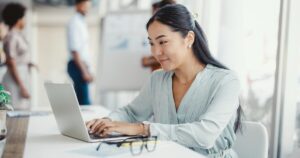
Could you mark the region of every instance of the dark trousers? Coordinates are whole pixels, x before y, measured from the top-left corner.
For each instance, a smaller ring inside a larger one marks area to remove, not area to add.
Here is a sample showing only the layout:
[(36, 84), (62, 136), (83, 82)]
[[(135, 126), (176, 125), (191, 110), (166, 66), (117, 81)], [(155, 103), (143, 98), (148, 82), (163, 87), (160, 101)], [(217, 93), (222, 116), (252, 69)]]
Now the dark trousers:
[(74, 86), (78, 101), (80, 105), (89, 105), (91, 104), (89, 96), (89, 90), (88, 83), (85, 81), (84, 81), (81, 73), (79, 68), (77, 66), (73, 60), (72, 60), (68, 62), (67, 70), (70, 77), (72, 78)]

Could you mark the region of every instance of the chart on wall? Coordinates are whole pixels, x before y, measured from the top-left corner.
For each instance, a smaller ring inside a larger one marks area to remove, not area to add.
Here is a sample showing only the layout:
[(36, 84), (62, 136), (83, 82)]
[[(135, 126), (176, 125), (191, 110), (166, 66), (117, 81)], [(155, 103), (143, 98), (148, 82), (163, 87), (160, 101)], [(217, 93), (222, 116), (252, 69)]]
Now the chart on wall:
[(148, 42), (148, 37), (146, 29), (146, 24), (151, 15), (149, 11), (123, 11), (119, 12), (109, 13), (102, 22), (101, 41), (101, 56), (99, 59), (100, 63), (99, 68), (100, 73), (98, 82), (101, 89), (114, 90), (129, 90), (140, 89), (145, 82), (149, 77), (151, 72), (149, 68), (143, 68), (141, 64), (142, 57), (150, 55), (150, 48)]
[(148, 39), (147, 41), (146, 23), (150, 16), (147, 12), (134, 13), (132, 12), (128, 12), (126, 13), (116, 13), (107, 15), (104, 21), (104, 34), (103, 36), (104, 52), (115, 53), (145, 53), (149, 52)]

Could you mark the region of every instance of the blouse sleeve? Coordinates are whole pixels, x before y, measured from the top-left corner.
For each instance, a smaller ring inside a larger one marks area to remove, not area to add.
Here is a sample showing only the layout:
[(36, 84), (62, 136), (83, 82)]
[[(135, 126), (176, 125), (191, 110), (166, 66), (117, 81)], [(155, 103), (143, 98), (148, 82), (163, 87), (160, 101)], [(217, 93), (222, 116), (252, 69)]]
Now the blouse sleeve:
[(124, 107), (118, 109), (112, 112), (109, 116), (110, 119), (117, 121), (136, 122), (141, 122), (147, 120), (153, 115), (152, 101), (151, 78), (141, 90), (138, 96), (128, 105)]
[(3, 47), (5, 53), (8, 58), (15, 59), (18, 53), (17, 51), (18, 45), (17, 38), (14, 37), (14, 36), (10, 36), (8, 37), (4, 40)]
[(212, 147), (217, 139), (233, 117), (235, 116), (237, 109), (239, 105), (239, 96), (240, 88), (239, 81), (235, 78), (226, 77), (221, 82), (209, 107), (205, 113), (199, 117), (197, 121), (191, 123), (177, 124), (174, 125), (157, 123), (150, 123), (150, 135), (157, 135), (160, 139), (169, 140), (175, 141), (185, 146), (201, 148), (207, 149)]

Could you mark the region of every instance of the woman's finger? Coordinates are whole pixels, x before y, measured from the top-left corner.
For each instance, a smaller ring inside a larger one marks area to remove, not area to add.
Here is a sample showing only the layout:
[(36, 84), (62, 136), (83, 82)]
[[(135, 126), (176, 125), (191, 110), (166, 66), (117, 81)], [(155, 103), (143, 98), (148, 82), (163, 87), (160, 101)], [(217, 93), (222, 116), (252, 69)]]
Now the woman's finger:
[(105, 120), (104, 122), (103, 120), (98, 124), (96, 124), (98, 125), (94, 128), (93, 133), (99, 133), (100, 129), (104, 126), (106, 126)]
[(101, 134), (102, 137), (107, 137), (109, 135), (113, 132), (115, 132), (115, 127), (107, 127), (109, 128), (105, 128)]
[(91, 128), (90, 126), (90, 132), (93, 133), (95, 132), (96, 127), (100, 124), (102, 123), (100, 122), (104, 121), (102, 119), (98, 119), (93, 123), (95, 124), (92, 124)]
[(99, 135), (103, 133), (102, 132), (104, 131), (104, 129), (111, 127), (115, 126), (114, 125), (114, 123), (112, 122), (103, 122), (103, 124), (97, 128), (96, 134), (97, 132)]
[(88, 130), (90, 130), (91, 126), (95, 123), (96, 119), (94, 119), (85, 123)]

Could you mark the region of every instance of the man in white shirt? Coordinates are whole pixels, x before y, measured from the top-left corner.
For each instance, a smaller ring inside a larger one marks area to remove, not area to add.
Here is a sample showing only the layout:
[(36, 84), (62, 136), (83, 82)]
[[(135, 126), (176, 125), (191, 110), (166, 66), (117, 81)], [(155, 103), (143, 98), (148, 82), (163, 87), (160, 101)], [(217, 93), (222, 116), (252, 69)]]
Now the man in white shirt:
[(89, 91), (88, 84), (94, 80), (90, 72), (90, 63), (89, 40), (87, 25), (85, 21), (85, 17), (90, 7), (90, 0), (76, 0), (75, 6), (76, 10), (75, 14), (69, 22), (67, 28), (67, 37), (68, 49), (70, 53), (70, 59), (68, 63), (68, 73), (74, 82), (74, 86), (77, 97), (80, 105), (87, 105), (91, 104), (89, 96)]

